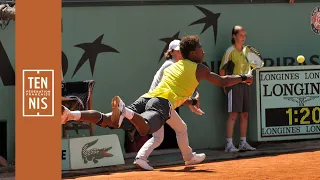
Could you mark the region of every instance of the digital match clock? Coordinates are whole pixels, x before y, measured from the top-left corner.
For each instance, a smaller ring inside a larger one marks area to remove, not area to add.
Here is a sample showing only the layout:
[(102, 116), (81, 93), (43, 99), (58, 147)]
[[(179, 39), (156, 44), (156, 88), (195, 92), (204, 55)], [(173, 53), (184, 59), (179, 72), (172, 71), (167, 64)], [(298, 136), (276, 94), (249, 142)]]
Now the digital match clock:
[(319, 124), (320, 126), (320, 107), (318, 106), (311, 106), (307, 107), (299, 107), (279, 108), (271, 108), (265, 109), (266, 127), (283, 126), (302, 125)]
[(318, 66), (278, 66), (266, 67), (256, 70), (256, 88), (257, 110), (257, 141), (278, 141), (283, 140), (306, 139), (320, 138), (320, 83), (319, 79), (320, 75), (320, 65)]

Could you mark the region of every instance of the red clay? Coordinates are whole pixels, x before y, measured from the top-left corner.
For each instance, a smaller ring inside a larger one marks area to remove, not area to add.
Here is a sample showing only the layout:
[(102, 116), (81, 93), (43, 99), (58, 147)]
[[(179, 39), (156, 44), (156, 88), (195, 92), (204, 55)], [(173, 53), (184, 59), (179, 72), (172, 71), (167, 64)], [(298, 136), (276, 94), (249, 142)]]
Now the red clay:
[(179, 180), (190, 179), (202, 179), (229, 180), (269, 180), (273, 179), (278, 180), (320, 180), (320, 151), (313, 152), (310, 152), (291, 154), (263, 157), (216, 162), (206, 163), (197, 165), (190, 167), (180, 166), (161, 168), (157, 168), (153, 171), (145, 171), (135, 170), (127, 172), (120, 172), (108, 174), (108, 173), (97, 175), (84, 177), (72, 178), (74, 180), (106, 180), (110, 179), (115, 180), (123, 179), (134, 180), (158, 180), (175, 179)]

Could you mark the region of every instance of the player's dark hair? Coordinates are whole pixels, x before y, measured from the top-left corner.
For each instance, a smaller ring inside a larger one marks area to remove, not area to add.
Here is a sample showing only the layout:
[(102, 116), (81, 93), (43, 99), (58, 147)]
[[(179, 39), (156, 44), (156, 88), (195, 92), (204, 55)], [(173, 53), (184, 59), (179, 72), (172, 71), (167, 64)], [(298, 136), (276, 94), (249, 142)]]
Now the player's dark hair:
[(235, 44), (235, 39), (234, 41), (233, 35), (237, 35), (241, 30), (245, 30), (242, 26), (236, 25), (238, 26), (234, 26), (232, 30), (232, 35), (231, 40), (232, 44)]
[(171, 53), (173, 50), (169, 51), (166, 51), (164, 54), (165, 59), (167, 60), (172, 59), (172, 54)]
[(180, 42), (180, 50), (181, 54), (184, 59), (188, 59), (189, 54), (190, 52), (195, 50), (200, 43), (200, 38), (197, 36), (186, 36), (182, 38)]

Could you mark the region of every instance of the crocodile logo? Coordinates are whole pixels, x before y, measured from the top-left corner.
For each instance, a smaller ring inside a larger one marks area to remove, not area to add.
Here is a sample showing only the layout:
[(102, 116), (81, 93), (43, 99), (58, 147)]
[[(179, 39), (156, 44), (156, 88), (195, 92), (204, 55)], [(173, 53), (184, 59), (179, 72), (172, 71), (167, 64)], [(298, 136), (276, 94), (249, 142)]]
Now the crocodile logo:
[(92, 148), (88, 150), (88, 148), (89, 148), (98, 142), (98, 139), (97, 139), (84, 145), (82, 149), (82, 158), (85, 164), (89, 163), (87, 162), (89, 161), (93, 161), (95, 164), (98, 163), (98, 160), (107, 157), (111, 157), (114, 155), (110, 153), (107, 152), (113, 147), (105, 148)]

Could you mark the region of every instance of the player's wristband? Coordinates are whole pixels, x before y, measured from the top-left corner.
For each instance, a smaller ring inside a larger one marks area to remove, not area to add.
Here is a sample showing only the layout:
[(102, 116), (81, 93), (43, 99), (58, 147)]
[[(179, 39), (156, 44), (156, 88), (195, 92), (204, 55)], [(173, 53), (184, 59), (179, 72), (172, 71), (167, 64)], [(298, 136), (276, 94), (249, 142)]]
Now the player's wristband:
[(242, 81), (246, 81), (247, 80), (247, 76), (242, 74), (240, 76), (242, 79)]
[(194, 98), (191, 98), (192, 102), (192, 105), (196, 105), (198, 101)]

